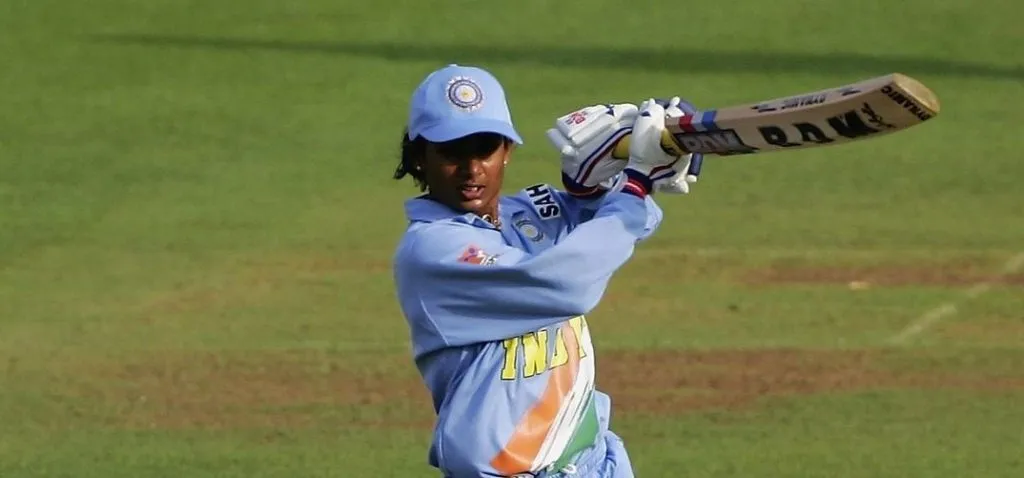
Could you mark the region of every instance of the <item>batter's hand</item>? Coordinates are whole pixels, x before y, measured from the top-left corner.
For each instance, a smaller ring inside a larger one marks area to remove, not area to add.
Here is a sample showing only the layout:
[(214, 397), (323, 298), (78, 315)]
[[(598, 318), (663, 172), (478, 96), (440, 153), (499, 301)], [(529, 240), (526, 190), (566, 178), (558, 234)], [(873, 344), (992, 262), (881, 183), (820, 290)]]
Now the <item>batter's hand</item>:
[[(654, 189), (659, 192), (670, 194), (688, 194), (690, 191), (690, 184), (697, 182), (697, 176), (688, 174), (689, 166), (692, 161), (698, 161), (702, 160), (702, 153), (693, 153), (683, 157), (682, 160), (672, 168), (678, 173), (671, 177), (655, 181), (654, 185)], [(692, 115), (696, 113), (696, 109), (691, 103), (677, 96), (670, 99), (668, 103), (665, 107), (666, 118), (677, 118), (688, 115)]]
[(639, 108), (639, 115), (634, 125), (629, 146), (629, 160), (624, 172), (628, 177), (627, 187), (640, 190), (644, 194), (654, 193), (654, 182), (668, 180), (678, 175), (677, 165), (687, 161), (682, 157), (671, 154), (662, 147), (662, 138), (665, 131), (665, 123), (666, 108), (654, 100), (650, 99), (641, 104)]
[(562, 183), (567, 192), (573, 195), (583, 197), (601, 194), (605, 188), (626, 166), (626, 162), (612, 157), (612, 150), (621, 138), (631, 133), (638, 114), (638, 106), (628, 103), (621, 104), (597, 105), (586, 107), (562, 116), (556, 120), (555, 127), (547, 130), (547, 138), (561, 154)]

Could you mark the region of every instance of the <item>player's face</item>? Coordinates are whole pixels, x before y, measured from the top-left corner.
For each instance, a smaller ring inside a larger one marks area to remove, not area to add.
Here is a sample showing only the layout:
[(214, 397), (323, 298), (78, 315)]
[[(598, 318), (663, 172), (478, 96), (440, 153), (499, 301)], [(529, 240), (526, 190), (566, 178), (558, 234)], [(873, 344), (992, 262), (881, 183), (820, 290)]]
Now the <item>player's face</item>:
[(488, 146), (487, 140), (480, 144), (471, 144), (466, 147), (452, 148), (428, 142), (422, 167), (431, 197), (456, 210), (474, 213), (481, 216), (488, 214), (496, 217), (506, 163), (510, 157), (511, 147), (499, 140)]

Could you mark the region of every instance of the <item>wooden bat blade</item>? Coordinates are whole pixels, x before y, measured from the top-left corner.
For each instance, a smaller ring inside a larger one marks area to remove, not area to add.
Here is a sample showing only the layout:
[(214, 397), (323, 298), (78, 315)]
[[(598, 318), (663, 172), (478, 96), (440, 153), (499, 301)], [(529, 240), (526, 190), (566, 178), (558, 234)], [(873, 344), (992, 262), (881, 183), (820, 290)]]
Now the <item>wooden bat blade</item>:
[[(938, 115), (941, 107), (937, 96), (924, 84), (904, 74), (894, 73), (839, 87), (715, 110), (699, 111), (693, 115), (666, 120), (666, 135), (662, 142), (667, 151), (678, 153), (702, 153), (706, 155), (738, 155), (836, 145), (877, 137), (913, 127)], [(628, 141), (624, 139), (615, 148), (613, 157), (628, 158)]]

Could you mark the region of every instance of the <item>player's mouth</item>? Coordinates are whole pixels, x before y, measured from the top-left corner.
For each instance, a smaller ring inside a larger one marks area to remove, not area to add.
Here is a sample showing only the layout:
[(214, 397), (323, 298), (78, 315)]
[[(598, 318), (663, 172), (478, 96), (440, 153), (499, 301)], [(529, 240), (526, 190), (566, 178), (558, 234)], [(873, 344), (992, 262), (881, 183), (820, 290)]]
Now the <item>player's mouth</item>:
[(481, 199), (484, 191), (484, 186), (475, 184), (465, 184), (460, 186), (459, 190), (462, 201), (472, 201)]

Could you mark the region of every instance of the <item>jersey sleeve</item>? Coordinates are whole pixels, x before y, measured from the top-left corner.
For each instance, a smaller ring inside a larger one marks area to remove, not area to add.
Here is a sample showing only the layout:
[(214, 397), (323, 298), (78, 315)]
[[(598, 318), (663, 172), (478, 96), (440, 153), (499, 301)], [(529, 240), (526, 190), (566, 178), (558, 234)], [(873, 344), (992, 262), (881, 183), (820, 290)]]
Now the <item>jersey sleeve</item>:
[[(555, 191), (556, 196), (566, 211), (565, 219), (570, 230), (594, 218), (597, 212), (608, 197), (616, 195), (610, 192), (595, 198), (582, 198), (574, 196), (564, 191)], [(663, 218), (663, 212), (652, 196), (648, 195), (644, 198), (646, 209), (646, 222), (644, 234), (637, 238), (642, 241), (651, 235), (660, 224)]]
[(431, 224), (419, 230), (406, 247), (398, 265), (405, 282), (412, 283), (418, 305), (448, 346), (502, 339), (560, 322), (567, 318), (588, 313), (598, 304), (614, 271), (623, 265), (632, 254), (636, 243), (652, 232), (649, 209), (652, 203), (624, 193), (612, 193), (603, 199), (591, 218), (581, 223), (558, 243), (535, 255), (506, 245), (485, 230), (466, 225), (447, 224)]

